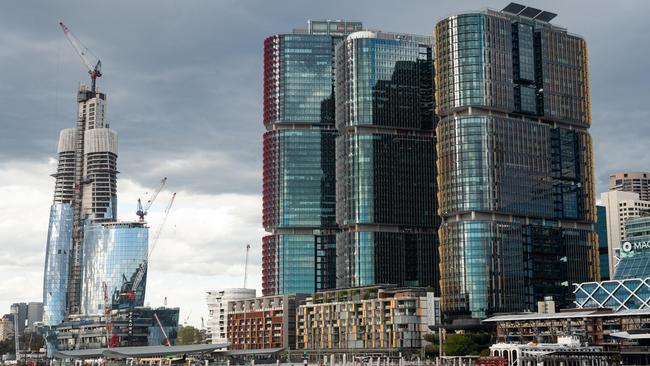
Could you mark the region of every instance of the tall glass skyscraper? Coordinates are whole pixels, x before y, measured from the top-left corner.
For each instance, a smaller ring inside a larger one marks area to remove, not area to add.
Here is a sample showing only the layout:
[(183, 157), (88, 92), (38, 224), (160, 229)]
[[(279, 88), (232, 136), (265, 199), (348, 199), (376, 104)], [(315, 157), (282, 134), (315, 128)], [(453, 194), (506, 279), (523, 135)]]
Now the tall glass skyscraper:
[(438, 287), (437, 260), (437, 224), (435, 189), (435, 145), (433, 103), (433, 80), (432, 37), (362, 31), (351, 35), (336, 47), (336, 124), (339, 134), (336, 140), (336, 221), (342, 230), (336, 236), (338, 288), (384, 284), (407, 286)]
[(596, 219), (594, 189), (592, 144), (588, 129), (591, 122), (586, 41), (549, 22), (555, 14), (512, 3), (501, 12), (489, 10), (452, 16), (441, 21), (434, 27), (437, 111), (441, 119), (436, 128), (437, 143), (438, 211), (443, 220), (440, 230), (441, 309), (450, 322), (478, 320), (496, 312), (533, 310), (537, 301), (552, 295), (562, 308), (571, 304), (571, 283), (598, 280), (598, 244), (593, 228)]
[(334, 47), (345, 35), (361, 29), (361, 23), (342, 21), (313, 21), (308, 23), (308, 28), (271, 36), (264, 41), (264, 110), (263, 121), (267, 131), (264, 135), (263, 180), (263, 225), (269, 234), (263, 238), (263, 270), (262, 291), (264, 295), (292, 293), (311, 293), (321, 289), (333, 288), (336, 283), (335, 255), (337, 226), (335, 219), (335, 139), (337, 135), (334, 124)]
[[(118, 295), (132, 290), (129, 286), (137, 278), (133, 299), (129, 299), (130, 304), (141, 307), (144, 303), (144, 294), (148, 238), (146, 224), (141, 222), (133, 223), (117, 222), (116, 164), (117, 158), (117, 133), (108, 127), (105, 117), (106, 95), (89, 89), (81, 85), (77, 95), (78, 111), (76, 128), (68, 128), (61, 131), (58, 146), (58, 164), (55, 179), (54, 201), (51, 207), (44, 273), (43, 300), (43, 321), (46, 326), (57, 326), (70, 315), (89, 316), (101, 314), (105, 306), (116, 307), (126, 300)], [(105, 284), (110, 293), (111, 303), (105, 304), (103, 290)]]

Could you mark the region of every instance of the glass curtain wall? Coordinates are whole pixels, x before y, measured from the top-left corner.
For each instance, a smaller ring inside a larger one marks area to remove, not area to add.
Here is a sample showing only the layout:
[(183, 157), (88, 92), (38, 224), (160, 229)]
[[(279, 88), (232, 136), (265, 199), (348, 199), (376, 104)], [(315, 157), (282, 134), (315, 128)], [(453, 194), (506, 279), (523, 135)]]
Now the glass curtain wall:
[(496, 312), (534, 310), (537, 302), (545, 296), (554, 296), (560, 307), (571, 306), (572, 294), (569, 284), (597, 279), (599, 261), (596, 235), (592, 228), (596, 220), (591, 139), (587, 129), (590, 124), (589, 97), (586, 46), (584, 40), (546, 22), (489, 10), (481, 13), (469, 13), (446, 18), (435, 26), (436, 106), (441, 119), (436, 128), (437, 142), (438, 211), (444, 222), (440, 229), (441, 308), (448, 322), (469, 318), (482, 319)]

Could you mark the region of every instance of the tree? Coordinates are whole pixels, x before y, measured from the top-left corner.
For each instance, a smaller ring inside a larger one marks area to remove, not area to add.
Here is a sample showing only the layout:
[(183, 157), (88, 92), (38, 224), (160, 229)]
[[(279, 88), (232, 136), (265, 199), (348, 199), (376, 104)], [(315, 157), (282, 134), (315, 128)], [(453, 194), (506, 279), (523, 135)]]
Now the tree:
[(202, 332), (196, 328), (192, 326), (182, 326), (178, 332), (176, 343), (178, 345), (200, 344), (204, 342), (204, 336)]
[(460, 334), (452, 334), (447, 337), (444, 344), (444, 350), (446, 355), (453, 356), (457, 356), (476, 355), (489, 353), (489, 347), (493, 342), (493, 338), (492, 334), (485, 332), (474, 332), (476, 333)]
[(23, 352), (28, 349), (32, 351), (36, 352), (43, 348), (45, 344), (44, 338), (40, 335), (36, 333), (28, 333), (20, 336), (20, 350)]
[(438, 334), (434, 333), (427, 333), (425, 334), (424, 335), (424, 340), (431, 343), (438, 343), (439, 341), (439, 339)]
[(427, 344), (425, 347), (425, 356), (430, 358), (431, 357), (435, 357), (439, 356), (439, 346), (436, 344)]
[(444, 350), (446, 355), (451, 356), (465, 356), (474, 354), (478, 354), (478, 346), (471, 337), (466, 335), (460, 334), (452, 334), (446, 337), (444, 344)]
[(15, 346), (14, 348), (15, 343), (13, 339), (7, 339), (3, 341), (0, 341), (0, 356), (8, 353), (12, 354), (15, 353)]

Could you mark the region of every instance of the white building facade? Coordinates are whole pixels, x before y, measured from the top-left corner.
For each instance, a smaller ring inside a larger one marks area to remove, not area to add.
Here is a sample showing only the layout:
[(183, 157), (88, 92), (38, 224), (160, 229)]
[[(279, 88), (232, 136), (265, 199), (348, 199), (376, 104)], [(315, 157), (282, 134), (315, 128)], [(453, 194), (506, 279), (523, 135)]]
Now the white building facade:
[(254, 298), (256, 297), (256, 290), (243, 288), (232, 288), (228, 289), (207, 291), (206, 298), (208, 309), (207, 331), (210, 336), (210, 340), (212, 344), (223, 343), (228, 342), (227, 336), (228, 316), (228, 302), (233, 301)]

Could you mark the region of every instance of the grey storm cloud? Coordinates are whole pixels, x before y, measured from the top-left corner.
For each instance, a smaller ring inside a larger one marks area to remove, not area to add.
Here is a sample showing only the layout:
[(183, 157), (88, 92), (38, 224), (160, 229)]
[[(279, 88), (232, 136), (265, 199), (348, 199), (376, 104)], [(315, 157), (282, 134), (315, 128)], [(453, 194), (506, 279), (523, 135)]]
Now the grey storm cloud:
[[(363, 21), (366, 27), (391, 31), (430, 34), (436, 21), (450, 14), (487, 7), (501, 9), (508, 1), (269, 1), (230, 1), (56, 2), (4, 2), (0, 14), (0, 67), (2, 78), (0, 85), (0, 158), (5, 160), (24, 159), (43, 159), (54, 156), (58, 130), (74, 125), (75, 91), (77, 82), (86, 80), (83, 67), (57, 27), (59, 18), (67, 23), (83, 42), (102, 58), (105, 74), (99, 85), (108, 95), (108, 120), (120, 135), (120, 170), (123, 175), (147, 185), (159, 179), (160, 168), (168, 159), (181, 163), (172, 173), (177, 184), (189, 190), (206, 193), (240, 192), (259, 193), (261, 189), (261, 150), (262, 42), (266, 36), (304, 26), (308, 19), (347, 19)], [(604, 1), (519, 1), (529, 5), (560, 14), (553, 22), (585, 37), (589, 43), (593, 122), (592, 130), (596, 160), (597, 191), (605, 190), (608, 173), (617, 170), (650, 170), (645, 140), (650, 133), (647, 60), (650, 54), (645, 37), (650, 29), (645, 19), (650, 7), (647, 1), (608, 2)]]

